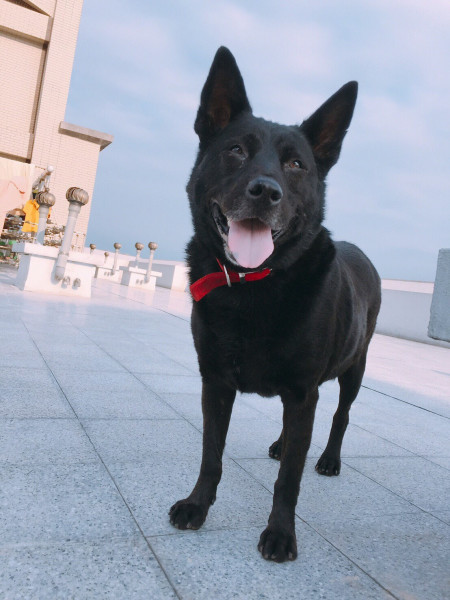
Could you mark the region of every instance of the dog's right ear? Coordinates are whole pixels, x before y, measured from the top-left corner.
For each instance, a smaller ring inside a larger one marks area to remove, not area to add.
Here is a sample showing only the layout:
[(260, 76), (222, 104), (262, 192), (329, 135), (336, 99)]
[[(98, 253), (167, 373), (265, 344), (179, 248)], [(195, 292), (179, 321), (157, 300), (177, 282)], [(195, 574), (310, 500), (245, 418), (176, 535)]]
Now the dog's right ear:
[(244, 111), (251, 112), (251, 107), (249, 103), (241, 74), (234, 58), (230, 51), (225, 47), (220, 47), (215, 56), (207, 79), (201, 94), (201, 99), (194, 127), (201, 141), (205, 141), (211, 136), (225, 127), (237, 116)]

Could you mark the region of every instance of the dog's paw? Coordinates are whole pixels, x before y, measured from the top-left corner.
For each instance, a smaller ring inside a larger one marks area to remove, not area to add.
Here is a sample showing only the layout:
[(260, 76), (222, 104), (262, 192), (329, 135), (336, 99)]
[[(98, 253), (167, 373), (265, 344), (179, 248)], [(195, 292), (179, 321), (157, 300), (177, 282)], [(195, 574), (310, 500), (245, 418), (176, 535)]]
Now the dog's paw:
[(272, 560), (276, 562), (284, 562), (288, 560), (295, 560), (297, 557), (297, 546), (295, 533), (291, 533), (287, 531), (272, 529), (269, 527), (262, 532), (258, 546), (258, 549), (266, 560)]
[(277, 460), (280, 460), (281, 456), (282, 446), (282, 441), (279, 439), (273, 443), (269, 448), (269, 452), (268, 452), (270, 457)]
[(200, 505), (184, 500), (180, 500), (172, 506), (169, 512), (170, 521), (173, 526), (181, 530), (192, 529), (199, 529), (206, 519), (207, 513), (207, 509), (206, 509)]
[(319, 474), (329, 476), (335, 476), (339, 475), (341, 467), (341, 460), (335, 456), (323, 454), (318, 461), (315, 467), (315, 469)]

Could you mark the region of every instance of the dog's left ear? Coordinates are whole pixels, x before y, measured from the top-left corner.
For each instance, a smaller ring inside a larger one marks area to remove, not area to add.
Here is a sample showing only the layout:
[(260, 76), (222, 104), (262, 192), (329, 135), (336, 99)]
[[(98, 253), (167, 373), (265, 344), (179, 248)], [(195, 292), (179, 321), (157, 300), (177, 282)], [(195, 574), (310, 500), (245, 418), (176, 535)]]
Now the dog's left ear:
[(228, 123), (241, 113), (245, 111), (251, 112), (251, 107), (248, 100), (243, 80), (235, 60), (230, 51), (224, 47), (220, 47), (215, 56), (207, 79), (201, 94), (201, 100), (194, 127), (201, 141), (206, 141), (210, 136), (224, 128)]
[(343, 86), (322, 105), (313, 115), (303, 122), (300, 128), (310, 144), (320, 172), (324, 177), (338, 160), (343, 140), (351, 121), (357, 96), (358, 86), (357, 81), (351, 81)]

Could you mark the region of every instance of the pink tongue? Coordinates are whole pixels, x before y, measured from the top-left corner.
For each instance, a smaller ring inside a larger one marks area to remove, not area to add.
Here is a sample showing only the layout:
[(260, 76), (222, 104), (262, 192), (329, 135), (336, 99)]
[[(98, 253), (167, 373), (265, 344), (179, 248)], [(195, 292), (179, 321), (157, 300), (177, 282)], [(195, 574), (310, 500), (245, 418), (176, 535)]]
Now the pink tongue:
[(246, 268), (255, 268), (262, 264), (272, 253), (274, 248), (271, 231), (271, 228), (265, 225), (257, 219), (247, 219), (240, 221), (231, 221), (228, 236), (228, 247), (239, 264)]

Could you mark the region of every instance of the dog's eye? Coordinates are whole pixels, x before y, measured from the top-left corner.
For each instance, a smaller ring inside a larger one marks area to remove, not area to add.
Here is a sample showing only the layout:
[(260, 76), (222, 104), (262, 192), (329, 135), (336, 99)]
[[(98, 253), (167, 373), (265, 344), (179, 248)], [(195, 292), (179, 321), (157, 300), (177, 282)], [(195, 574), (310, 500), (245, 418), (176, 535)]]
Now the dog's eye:
[(229, 153), (230, 152), (234, 154), (243, 155), (244, 153), (244, 152), (241, 146), (236, 144), (229, 149)]
[(299, 169), (305, 169), (305, 167), (302, 162), (298, 159), (294, 159), (287, 162), (285, 165), (288, 169), (298, 170)]

